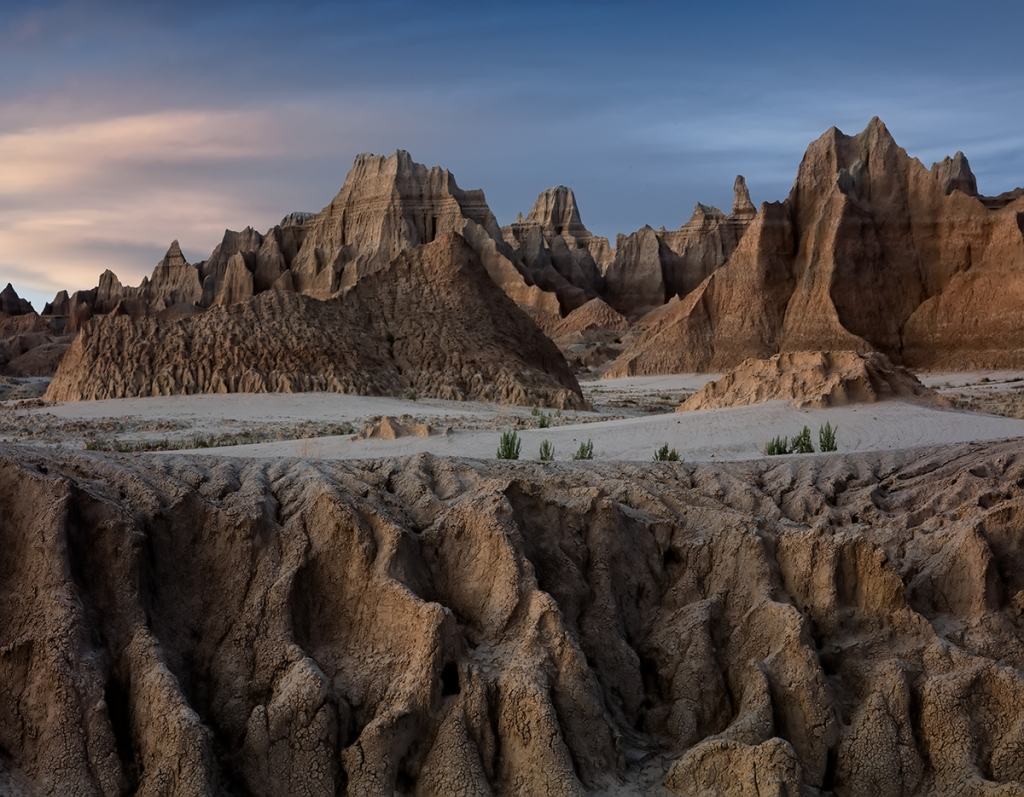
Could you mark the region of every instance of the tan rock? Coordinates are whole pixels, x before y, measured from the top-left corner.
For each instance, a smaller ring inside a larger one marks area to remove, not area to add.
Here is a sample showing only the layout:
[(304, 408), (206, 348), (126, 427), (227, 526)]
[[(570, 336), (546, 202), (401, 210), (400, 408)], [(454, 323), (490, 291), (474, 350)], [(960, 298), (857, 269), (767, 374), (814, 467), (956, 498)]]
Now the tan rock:
[[(0, 737), (5, 751), (0, 787), (11, 793), (339, 794), (525, 794), (652, 793), (663, 787), (684, 795), (1011, 794), (1022, 780), (1024, 563), (1018, 540), (1024, 505), (1024, 458), (1018, 440), (985, 446), (715, 465), (489, 463), (436, 457), (332, 463), (186, 456), (147, 458), (0, 445), (0, 592), (6, 600), (0, 640)], [(307, 297), (270, 294), (203, 314), (207, 317), (261, 301), (314, 302)]]
[(870, 403), (891, 398), (914, 399), (945, 405), (947, 401), (930, 388), (926, 387), (906, 369), (892, 364), (885, 356), (875, 352), (865, 355), (850, 351), (832, 352), (784, 352), (765, 360), (750, 359), (688, 398), (676, 411), (686, 411), (744, 406), (775, 400), (786, 400), (799, 407), (818, 407), (843, 406), (854, 403)]
[(452, 399), (474, 399), (566, 408), (585, 407), (579, 388), (554, 344), (494, 285), (473, 249), (457, 234), (447, 234), (431, 244), (399, 256), (387, 268), (366, 275), (334, 301), (326, 302), (275, 290), (178, 320), (114, 316), (94, 319), (75, 340), (46, 394), (53, 401), (210, 392), (291, 392), (317, 390), (363, 394), (396, 395), (412, 389), (420, 395)]

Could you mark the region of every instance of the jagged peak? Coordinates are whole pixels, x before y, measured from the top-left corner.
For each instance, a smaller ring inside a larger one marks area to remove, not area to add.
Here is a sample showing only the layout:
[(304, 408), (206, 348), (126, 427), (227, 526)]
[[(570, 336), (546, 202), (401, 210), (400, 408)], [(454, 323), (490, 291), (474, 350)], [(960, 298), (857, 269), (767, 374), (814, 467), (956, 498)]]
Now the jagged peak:
[(742, 216), (751, 216), (757, 213), (756, 208), (751, 200), (748, 188), (746, 184), (745, 179), (742, 175), (737, 175), (734, 184), (734, 200), (732, 208), (732, 214)]
[(942, 185), (944, 193), (948, 196), (954, 190), (959, 190), (966, 195), (974, 197), (979, 196), (976, 179), (970, 167), (969, 161), (961, 151), (957, 151), (952, 158), (948, 156), (939, 162), (933, 163), (930, 171), (933, 177)]

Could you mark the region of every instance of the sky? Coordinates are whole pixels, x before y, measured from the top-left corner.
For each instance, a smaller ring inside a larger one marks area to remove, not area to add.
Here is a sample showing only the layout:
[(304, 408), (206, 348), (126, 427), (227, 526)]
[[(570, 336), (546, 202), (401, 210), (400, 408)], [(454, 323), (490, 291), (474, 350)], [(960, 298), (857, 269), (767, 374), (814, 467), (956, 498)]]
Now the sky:
[(786, 197), (806, 146), (832, 126), (855, 135), (877, 114), (903, 148), (927, 165), (959, 150), (966, 153), (983, 194), (997, 194), (1024, 185), (1024, 78), (1017, 64), (1024, 3), (1014, 0), (973, 3), (932, 0), (845, 3), (663, 2), (313, 2), (294, 4), (209, 0), (85, 2), (81, 0), (0, 1), (0, 287), (9, 282), (39, 310), (59, 290), (88, 289), (108, 267), (126, 284), (138, 285), (176, 238), (190, 263), (207, 258), (226, 228), (267, 230), (292, 210), (319, 211), (336, 195), (357, 153), (408, 150), (419, 163), (450, 169), (463, 189), (481, 188), (501, 225), (527, 213), (541, 190), (560, 184), (573, 187), (584, 222), (592, 232), (612, 238), (644, 226), (679, 228), (699, 202), (730, 210), (734, 176), (744, 174), (755, 204)]

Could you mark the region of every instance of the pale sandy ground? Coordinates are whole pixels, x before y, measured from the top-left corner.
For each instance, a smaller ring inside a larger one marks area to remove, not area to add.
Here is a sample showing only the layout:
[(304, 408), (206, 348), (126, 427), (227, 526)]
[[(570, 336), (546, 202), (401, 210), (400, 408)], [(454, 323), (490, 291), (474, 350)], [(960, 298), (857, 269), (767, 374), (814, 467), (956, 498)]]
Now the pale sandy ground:
[[(568, 460), (585, 440), (593, 440), (595, 460), (651, 460), (655, 450), (665, 442), (688, 461), (726, 461), (761, 457), (765, 442), (776, 435), (794, 436), (806, 424), (817, 446), (817, 428), (827, 421), (838, 428), (837, 441), (841, 452), (899, 449), (930, 445), (1024, 437), (1023, 420), (894, 401), (832, 409), (798, 409), (781, 400), (756, 406), (682, 413), (650, 414), (636, 411), (636, 416), (602, 421), (604, 416), (629, 414), (613, 404), (627, 397), (640, 405), (670, 395), (697, 390), (716, 375), (680, 375), (585, 382), (583, 388), (598, 412), (565, 413), (551, 429), (523, 428), (537, 424), (529, 408), (477, 403), (353, 396), (321, 393), (256, 395), (250, 394), (207, 395), (69, 403), (20, 411), (36, 417), (78, 422), (111, 418), (179, 422), (183, 427), (171, 435), (191, 440), (189, 435), (228, 430), (234, 424), (281, 424), (300, 421), (347, 422), (358, 430), (369, 417), (407, 415), (453, 429), (450, 435), (355, 441), (349, 436), (268, 442), (251, 445), (202, 449), (205, 455), (257, 457), (305, 457), (350, 459), (403, 456), (424, 453), (494, 459), (502, 429), (518, 429), (522, 442), (522, 459), (537, 459), (540, 443), (546, 439), (555, 447), (556, 460)], [(964, 385), (977, 385), (983, 377), (1007, 390), (1007, 381), (1023, 375), (1016, 372), (922, 375), (925, 383), (962, 390)], [(125, 434), (119, 437), (141, 440), (156, 434)]]
[[(755, 406), (633, 418), (621, 420), (521, 431), (522, 459), (538, 459), (539, 444), (547, 438), (555, 448), (555, 460), (569, 460), (582, 441), (593, 440), (595, 460), (651, 460), (655, 451), (663, 442), (676, 449), (685, 461), (727, 461), (761, 457), (765, 442), (778, 434), (792, 436), (808, 425), (816, 441), (818, 427), (827, 421), (838, 428), (837, 440), (840, 451), (873, 451), (960, 442), (992, 440), (1024, 436), (1024, 421), (959, 411), (937, 409), (898, 401), (824, 410), (792, 408), (787, 402), (777, 401)], [(256, 457), (303, 457), (349, 459), (404, 456), (426, 452), (444, 455), (494, 459), (500, 437), (499, 431), (453, 431), (449, 436), (405, 437), (394, 440), (353, 440), (344, 436), (305, 441), (286, 441), (208, 450), (213, 455)]]

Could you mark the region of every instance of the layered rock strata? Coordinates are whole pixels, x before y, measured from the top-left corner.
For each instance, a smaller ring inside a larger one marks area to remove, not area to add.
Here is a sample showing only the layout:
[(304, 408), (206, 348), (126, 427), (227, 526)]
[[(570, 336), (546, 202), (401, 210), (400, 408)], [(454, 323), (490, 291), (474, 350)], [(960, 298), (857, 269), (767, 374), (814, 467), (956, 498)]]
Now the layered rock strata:
[(1019, 792), (1024, 784), (1024, 557), (1020, 540), (1024, 469), (1019, 443), (928, 452), (810, 458), (731, 465), (481, 464), (433, 457), (354, 463), (223, 460), (180, 456), (129, 458), (0, 446), (0, 593), (6, 613), (0, 628), (0, 791), (20, 795), (391, 795), (640, 793), (659, 786), (674, 794), (996, 795)]
[(420, 395), (449, 399), (474, 399), (566, 408), (585, 407), (580, 390), (557, 349), (493, 282), (472, 247), (459, 234), (447, 233), (430, 244), (402, 254), (381, 269), (368, 274), (328, 303), (289, 292), (269, 291), (252, 298), (179, 318), (110, 316), (94, 318), (77, 337), (47, 391), (46, 400), (59, 401), (218, 392), (288, 392), (318, 390), (349, 393), (393, 395), (413, 390)]

